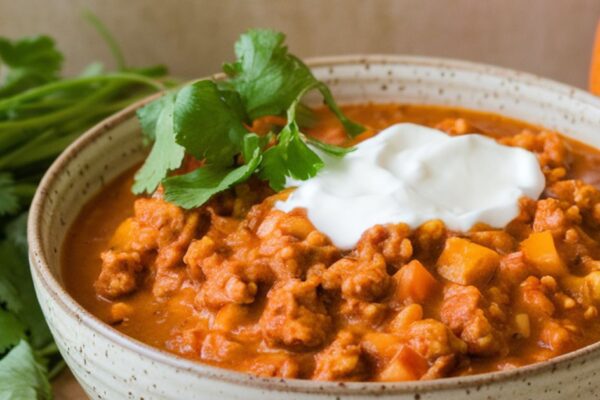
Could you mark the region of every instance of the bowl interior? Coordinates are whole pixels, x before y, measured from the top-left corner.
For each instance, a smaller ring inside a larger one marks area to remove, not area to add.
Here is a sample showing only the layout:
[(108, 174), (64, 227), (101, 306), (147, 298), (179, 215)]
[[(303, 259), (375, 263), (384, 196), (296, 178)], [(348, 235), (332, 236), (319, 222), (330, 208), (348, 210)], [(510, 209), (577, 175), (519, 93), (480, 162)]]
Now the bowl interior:
[[(573, 88), (529, 75), (492, 67), (456, 61), (414, 57), (371, 56), (351, 56), (314, 59), (310, 63), (316, 76), (329, 85), (339, 103), (384, 102), (447, 105), (498, 113), (552, 129), (593, 146), (600, 147), (600, 101), (592, 96)], [(68, 229), (83, 206), (111, 180), (143, 159), (146, 152), (142, 144), (134, 109), (143, 103), (139, 103), (99, 124), (67, 149), (47, 173), (32, 206), (32, 215), (38, 219), (30, 223), (30, 244), (38, 265), (34, 270), (49, 288), (64, 300), (68, 307), (78, 307), (58, 283), (62, 283), (61, 264), (61, 251), (69, 251), (69, 247), (62, 245)], [(317, 95), (310, 95), (308, 102), (321, 102)], [(82, 309), (76, 311), (85, 314)]]

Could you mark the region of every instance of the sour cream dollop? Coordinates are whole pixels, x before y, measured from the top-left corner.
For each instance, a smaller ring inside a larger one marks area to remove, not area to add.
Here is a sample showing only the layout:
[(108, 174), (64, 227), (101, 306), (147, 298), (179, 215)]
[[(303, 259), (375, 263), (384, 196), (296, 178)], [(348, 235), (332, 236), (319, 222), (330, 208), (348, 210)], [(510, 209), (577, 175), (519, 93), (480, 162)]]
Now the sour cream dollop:
[(352, 249), (365, 231), (376, 224), (405, 223), (414, 228), (431, 219), (441, 219), (450, 230), (466, 231), (479, 222), (501, 229), (519, 214), (518, 200), (523, 196), (538, 199), (545, 186), (545, 179), (535, 155), (523, 149), (501, 145), (492, 139), (478, 134), (451, 137), (438, 130), (410, 123), (402, 123), (391, 126), (357, 145), (357, 149), (342, 158), (335, 158), (319, 152), (326, 166), (314, 177), (305, 181), (288, 180), (287, 187), (296, 187), (287, 200), (276, 203), (275, 207), (286, 212), (298, 208), (305, 208), (308, 217), (315, 227), (329, 237), (336, 246), (342, 249)]

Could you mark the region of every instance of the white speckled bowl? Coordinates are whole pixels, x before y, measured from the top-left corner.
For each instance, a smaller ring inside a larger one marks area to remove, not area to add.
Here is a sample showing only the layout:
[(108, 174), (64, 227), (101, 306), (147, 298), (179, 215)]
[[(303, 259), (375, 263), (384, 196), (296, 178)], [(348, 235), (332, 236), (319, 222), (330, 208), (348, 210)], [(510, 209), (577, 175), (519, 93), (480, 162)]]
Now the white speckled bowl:
[[(260, 399), (437, 399), (441, 400), (469, 398), (476, 399), (509, 398), (513, 400), (535, 398), (553, 399), (597, 397), (600, 390), (596, 385), (596, 375), (600, 369), (600, 344), (596, 344), (546, 362), (510, 371), (422, 382), (398, 383), (340, 383), (261, 378), (195, 363), (156, 349), (125, 336), (97, 319), (75, 302), (63, 288), (60, 264), (61, 245), (68, 227), (86, 202), (108, 182), (144, 157), (134, 111), (142, 102), (117, 114), (93, 128), (63, 153), (46, 174), (34, 199), (29, 218), (29, 237), (31, 268), (38, 297), (47, 320), (63, 356), (80, 383), (93, 399)], [(339, 102), (401, 102), (450, 105), (495, 112), (545, 126), (592, 145), (600, 147), (600, 101), (580, 90), (530, 75), (493, 67), (443, 59), (372, 55), (313, 59), (309, 62), (317, 77), (328, 82)]]

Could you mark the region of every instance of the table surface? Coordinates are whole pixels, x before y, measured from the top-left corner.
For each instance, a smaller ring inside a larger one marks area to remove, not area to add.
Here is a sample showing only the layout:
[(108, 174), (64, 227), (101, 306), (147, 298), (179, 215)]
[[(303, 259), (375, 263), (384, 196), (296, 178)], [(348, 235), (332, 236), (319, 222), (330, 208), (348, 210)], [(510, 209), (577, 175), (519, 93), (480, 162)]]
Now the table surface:
[(72, 374), (69, 369), (65, 369), (53, 382), (54, 395), (56, 400), (86, 400), (87, 396)]

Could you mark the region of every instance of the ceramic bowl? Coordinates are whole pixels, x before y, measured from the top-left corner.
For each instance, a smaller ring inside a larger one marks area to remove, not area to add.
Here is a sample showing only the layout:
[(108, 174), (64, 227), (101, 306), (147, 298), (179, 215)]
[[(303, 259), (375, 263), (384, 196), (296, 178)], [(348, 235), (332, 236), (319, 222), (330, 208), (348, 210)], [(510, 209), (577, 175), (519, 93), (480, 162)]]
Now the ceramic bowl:
[[(43, 311), (63, 357), (89, 396), (95, 399), (244, 399), (410, 399), (482, 399), (509, 398), (513, 400), (534, 398), (555, 399), (597, 397), (596, 374), (600, 373), (600, 344), (596, 344), (542, 363), (507, 371), (429, 381), (401, 383), (344, 383), (262, 378), (196, 363), (156, 349), (123, 335), (86, 311), (65, 291), (61, 275), (60, 255), (66, 231), (84, 204), (108, 182), (141, 160), (145, 155), (134, 110), (151, 99), (147, 99), (109, 118), (86, 133), (60, 156), (46, 174), (34, 199), (29, 218), (29, 237), (31, 268), (36, 289)], [(499, 113), (546, 127), (600, 148), (600, 100), (577, 89), (530, 75), (494, 67), (444, 59), (374, 55), (310, 59), (309, 64), (318, 78), (328, 83), (340, 103), (363, 102), (395, 102), (448, 105)]]

